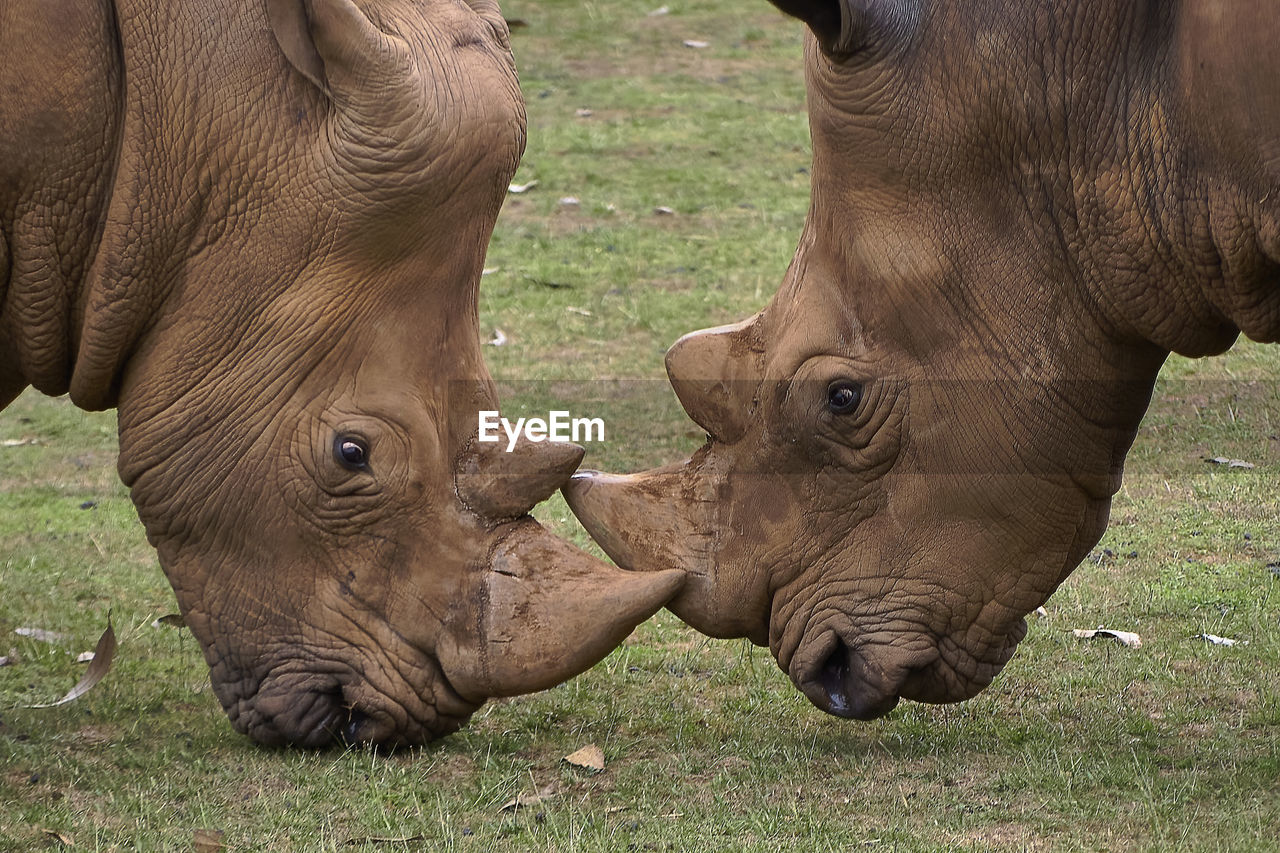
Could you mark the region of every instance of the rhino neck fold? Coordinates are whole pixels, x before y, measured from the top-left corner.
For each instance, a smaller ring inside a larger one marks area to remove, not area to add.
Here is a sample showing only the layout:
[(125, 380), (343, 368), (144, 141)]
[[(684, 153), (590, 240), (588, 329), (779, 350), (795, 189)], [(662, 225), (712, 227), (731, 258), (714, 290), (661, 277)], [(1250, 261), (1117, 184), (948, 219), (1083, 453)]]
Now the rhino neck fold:
[(21, 3), (0, 33), (0, 55), (7, 56), (6, 79), (31, 81), (0, 95), (0, 374), (0, 408), (29, 384), (52, 396), (67, 392), (76, 360), (89, 275), (103, 233), (119, 149), (123, 107), (123, 63), (113, 7), (108, 3), (87, 3), (65, 8), (57, 4)]
[(1147, 232), (1166, 238), (1157, 256), (1124, 260), (1147, 261), (1143, 266), (1119, 265), (1132, 280), (1103, 295), (1117, 306), (1127, 326), (1160, 348), (1191, 357), (1217, 354), (1229, 348), (1240, 333), (1262, 342), (1280, 341), (1280, 90), (1273, 84), (1280, 74), (1280, 56), (1274, 49), (1280, 23), (1247, 4), (1224, 4), (1201, 0), (1183, 0), (1150, 44), (1159, 45), (1159, 57), (1133, 76), (1127, 117), (1134, 160), (1129, 169), (1146, 205), (1140, 206)]
[(189, 84), (189, 71), (197, 52), (191, 51), (185, 65), (173, 55), (184, 38), (181, 21), (154, 19), (170, 12), (127, 0), (115, 2), (118, 47), (124, 80), (121, 95), (119, 140), (114, 175), (100, 241), (84, 281), (78, 314), (78, 343), (69, 390), (73, 401), (84, 409), (102, 409), (116, 406), (128, 362), (148, 328), (159, 318), (191, 245), (192, 230), (199, 221), (200, 191), (191, 185), (195, 165), (191, 157), (201, 135), (199, 126), (189, 126), (183, 134), (174, 130), (183, 126), (179, 103)]

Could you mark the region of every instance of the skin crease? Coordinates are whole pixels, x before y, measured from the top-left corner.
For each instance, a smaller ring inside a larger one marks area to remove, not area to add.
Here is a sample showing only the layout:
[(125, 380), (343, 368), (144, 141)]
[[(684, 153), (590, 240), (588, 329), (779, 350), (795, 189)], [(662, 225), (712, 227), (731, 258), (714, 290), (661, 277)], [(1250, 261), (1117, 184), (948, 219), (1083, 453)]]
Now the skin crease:
[[(633, 476), (580, 474), (565, 490), (571, 506), (613, 559), (634, 570), (685, 568), (691, 577), (670, 608), (702, 632), (769, 643), (780, 665), (817, 706), (843, 716), (873, 719), (900, 699), (955, 702), (976, 694), (997, 674), (1026, 630), (1022, 617), (1043, 602), (1098, 541), (1156, 374), (1169, 350), (1198, 357), (1227, 349), (1240, 331), (1269, 342), (1280, 334), (1276, 223), (1280, 204), (1280, 102), (1274, 92), (1276, 22), (1269, 12), (1206, 1), (1025, 3), (1018, 8), (937, 0), (778, 1), (777, 5), (811, 25), (805, 63), (814, 161), (811, 207), (795, 258), (777, 294), (759, 314), (739, 325), (687, 335), (668, 352), (668, 372), (687, 413), (709, 433), (709, 443), (688, 462)], [(831, 411), (832, 391), (840, 382), (860, 389), (857, 407), (843, 415)]]
[(576, 446), (526, 445), (510, 456), (475, 445), (478, 411), (499, 408), (480, 350), (476, 299), (485, 247), (524, 144), (524, 113), (502, 15), (490, 0), (326, 0), (134, 5), (22, 3), (0, 9), (0, 56), (17, 57), (0, 92), (0, 391), (5, 404), (28, 384), (86, 407), (119, 409), (119, 471), (211, 670), (213, 688), (236, 729), (265, 744), (419, 743), (455, 730), (486, 698), (544, 689), (592, 666), (676, 591), (683, 577), (674, 571), (652, 580), (611, 567), (554, 538), (526, 514), (567, 479), (583, 455)]

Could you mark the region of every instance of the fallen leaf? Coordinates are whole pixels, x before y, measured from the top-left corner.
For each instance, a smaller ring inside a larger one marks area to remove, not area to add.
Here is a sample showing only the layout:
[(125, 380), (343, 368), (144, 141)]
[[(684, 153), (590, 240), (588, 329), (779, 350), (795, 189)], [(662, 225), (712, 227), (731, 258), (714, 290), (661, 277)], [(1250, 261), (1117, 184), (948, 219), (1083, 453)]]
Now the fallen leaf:
[(561, 206), (568, 207), (576, 207), (580, 206), (580, 201), (577, 197), (569, 196), (559, 198), (558, 202)]
[(581, 118), (591, 117), (593, 114), (593, 110), (586, 108), (581, 108), (576, 110), (575, 115)]
[(192, 848), (195, 853), (217, 853), (227, 849), (224, 839), (226, 833), (221, 830), (196, 829), (193, 834)]
[(499, 328), (495, 328), (492, 338), (486, 342), (486, 345), (495, 346), (501, 346), (505, 345), (508, 339), (504, 332)]
[(74, 846), (74, 841), (67, 835), (59, 831), (43, 828), (39, 831), (44, 835), (62, 845), (67, 847)]
[(52, 644), (60, 643), (68, 639), (68, 635), (39, 628), (22, 627), (14, 629), (14, 633), (41, 642)]
[(482, 277), (491, 275), (496, 273), (500, 271), (501, 267), (494, 267), (490, 268), (486, 268), (482, 269)]
[(1224, 457), (1211, 457), (1204, 460), (1211, 464), (1224, 465), (1230, 468), (1250, 469), (1254, 469), (1256, 465), (1245, 460), (1235, 459)]
[(654, 208), (654, 213), (658, 215), (672, 215), (676, 212), (672, 208), (665, 206), (661, 206)]
[(1207, 633), (1202, 633), (1192, 638), (1204, 640), (1207, 643), (1215, 645), (1228, 646), (1233, 646), (1237, 644), (1247, 644), (1247, 641), (1240, 641)]
[(1073, 635), (1080, 639), (1091, 639), (1098, 638), (1113, 639), (1130, 648), (1138, 648), (1143, 645), (1140, 637), (1137, 633), (1101, 628), (1091, 630), (1083, 629), (1073, 629)]
[(92, 662), (95, 656), (95, 652), (87, 651), (78, 655), (76, 659), (76, 663), (81, 664)]
[(100, 638), (93, 654), (93, 660), (80, 680), (65, 696), (53, 703), (29, 705), (24, 707), (34, 709), (52, 708), (73, 701), (86, 693), (100, 681), (110, 669), (117, 644), (112, 626), (108, 616), (108, 626)]
[(178, 628), (185, 628), (185, 619), (179, 614), (167, 614), (153, 621), (152, 627), (157, 628), (166, 626)]
[(709, 46), (709, 42), (698, 40), (684, 40), (682, 44), (686, 47), (696, 49), (702, 49)]
[(567, 306), (566, 311), (570, 313), (574, 313), (582, 316), (589, 317), (593, 316), (591, 311), (574, 306)]
[(0, 446), (8, 448), (39, 445), (40, 441), (37, 439), (7, 439), (0, 442)]
[(510, 183), (509, 186), (508, 191), (513, 194), (524, 194), (538, 185), (538, 181), (535, 179), (523, 184)]
[(423, 841), (426, 840), (426, 836), (422, 834), (402, 837), (375, 837), (355, 838), (349, 839), (346, 843), (347, 846), (356, 846), (368, 844), (372, 845), (383, 844), (404, 844)]
[(1037, 608), (1033, 613), (1036, 617), (1041, 619), (1048, 618), (1048, 611), (1042, 606)]
[(605, 768), (605, 758), (601, 749), (596, 744), (590, 744), (562, 758), (568, 764), (595, 772), (602, 772)]
[(531, 794), (521, 793), (500, 807), (499, 812), (512, 812), (522, 808), (526, 808), (549, 800), (558, 795), (558, 790), (553, 784)]
[(0, 656), (0, 668), (11, 665), (16, 662), (12, 657), (8, 656)]
[(663, 16), (669, 14), (670, 10), (668, 6), (664, 5), (653, 10), (647, 13), (646, 17), (654, 17)]

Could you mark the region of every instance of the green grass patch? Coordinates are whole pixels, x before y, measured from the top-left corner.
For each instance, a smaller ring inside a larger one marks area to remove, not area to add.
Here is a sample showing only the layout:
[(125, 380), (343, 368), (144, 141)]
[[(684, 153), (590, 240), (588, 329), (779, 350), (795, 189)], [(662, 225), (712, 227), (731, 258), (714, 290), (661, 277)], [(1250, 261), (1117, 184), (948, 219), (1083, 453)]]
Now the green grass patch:
[[(1015, 658), (988, 691), (961, 706), (903, 705), (886, 719), (860, 725), (822, 716), (795, 691), (767, 653), (744, 643), (708, 640), (660, 613), (596, 668), (553, 691), (487, 704), (462, 732), (424, 748), (387, 755), (259, 749), (233, 732), (213, 698), (201, 653), (187, 631), (151, 624), (177, 607), (114, 470), (114, 420), (28, 393), (0, 416), (0, 441), (35, 441), (0, 447), (0, 649), (16, 661), (0, 672), (0, 850), (25, 851), (72, 840), (77, 850), (191, 850), (197, 830), (221, 831), (228, 850), (504, 851), (1276, 850), (1280, 811), (1280, 539), (1276, 488), (1280, 459), (1280, 349), (1246, 345), (1217, 360), (1169, 362), (1138, 440), (1104, 541), (1052, 599)], [(663, 380), (662, 353), (682, 333), (756, 312), (782, 280), (808, 207), (808, 147), (798, 28), (765, 5), (711, 0), (649, 16), (660, 0), (509, 0), (504, 12), (529, 24), (513, 35), (531, 122), (528, 152), (516, 181), (538, 186), (508, 200), (489, 254), (480, 310), (484, 335), (501, 328), (507, 343), (484, 350), (509, 414), (534, 414), (562, 406), (607, 419), (610, 440), (590, 448), (587, 464), (623, 470), (674, 460), (702, 442)], [(110, 612), (120, 641), (115, 670), (85, 698), (57, 710), (22, 708), (63, 695), (83, 671), (73, 655), (92, 647)], [(1102, 625), (1140, 632), (1143, 648), (1075, 641), (1070, 629)], [(560, 761), (587, 742), (603, 748), (607, 770), (591, 776)], [(537, 510), (546, 523), (582, 544), (586, 539), (558, 498)], [(51, 645), (13, 634), (32, 626), (66, 635)], [(1212, 455), (1250, 460), (1253, 470), (1207, 464)], [(548, 798), (511, 812), (503, 804), (542, 790)], [(1194, 638), (1206, 632), (1241, 641), (1228, 648)]]

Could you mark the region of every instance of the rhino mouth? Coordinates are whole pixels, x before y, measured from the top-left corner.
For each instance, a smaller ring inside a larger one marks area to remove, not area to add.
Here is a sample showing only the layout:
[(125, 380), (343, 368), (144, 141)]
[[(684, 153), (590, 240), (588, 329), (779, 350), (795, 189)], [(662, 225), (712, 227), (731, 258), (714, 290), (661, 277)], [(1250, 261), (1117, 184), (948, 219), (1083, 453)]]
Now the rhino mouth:
[(892, 712), (902, 698), (933, 704), (956, 703), (970, 698), (985, 688), (1008, 662), (1026, 631), (1025, 620), (1019, 620), (998, 646), (979, 659), (950, 638), (943, 638), (917, 648), (865, 639), (848, 640), (841, 632), (829, 631), (806, 649), (796, 651), (788, 671), (794, 683), (816, 707), (837, 717), (870, 721)]
[[(436, 670), (430, 684), (420, 690), (404, 685), (394, 695), (386, 688), (380, 689), (356, 673), (386, 671), (369, 661), (360, 668), (343, 666), (344, 673), (335, 672), (317, 675), (312, 661), (312, 671), (307, 674), (287, 665), (276, 668), (253, 689), (222, 703), (234, 728), (262, 745), (319, 748), (335, 745), (392, 748), (429, 742), (459, 729), (480, 705), (459, 697), (436, 667), (423, 667)], [(220, 699), (225, 691), (216, 689)]]

